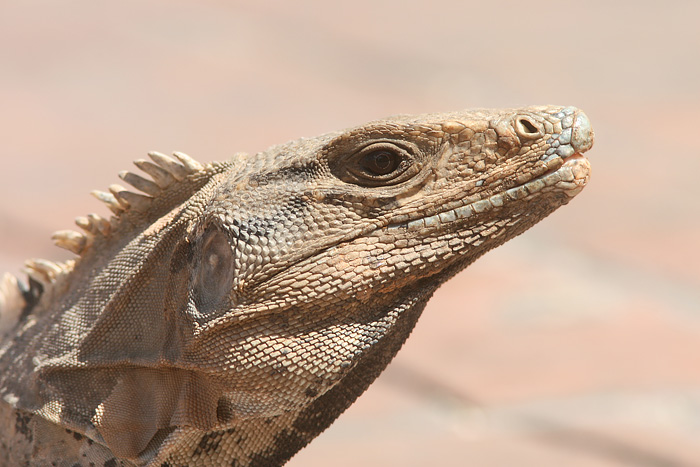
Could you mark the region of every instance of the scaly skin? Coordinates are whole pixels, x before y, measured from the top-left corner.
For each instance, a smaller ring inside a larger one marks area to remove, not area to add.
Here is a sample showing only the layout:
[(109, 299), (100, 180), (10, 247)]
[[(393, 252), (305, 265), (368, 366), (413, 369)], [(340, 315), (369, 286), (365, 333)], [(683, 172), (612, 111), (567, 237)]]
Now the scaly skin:
[(77, 220), (86, 233), (57, 232), (55, 242), (81, 255), (75, 262), (63, 263), (29, 262), (30, 283), (21, 290), (9, 275), (0, 285), (0, 332), (5, 334), (0, 351), (0, 418), (3, 422), (0, 462), (41, 465), (60, 459), (65, 465), (242, 466), (280, 465), (320, 433), (368, 387), (402, 346), (435, 288), (489, 250), (518, 235), (581, 192), (589, 177), (589, 163), (581, 154), (591, 147), (593, 134), (586, 116), (575, 108), (531, 107), (395, 117), (344, 131), (283, 144), (251, 157), (237, 155), (235, 160), (203, 166), (184, 155), (151, 155), (154, 162), (136, 161), (152, 180), (127, 172), (120, 176), (147, 195), (132, 193), (117, 185), (98, 195), (117, 214), (109, 221), (94, 215)]

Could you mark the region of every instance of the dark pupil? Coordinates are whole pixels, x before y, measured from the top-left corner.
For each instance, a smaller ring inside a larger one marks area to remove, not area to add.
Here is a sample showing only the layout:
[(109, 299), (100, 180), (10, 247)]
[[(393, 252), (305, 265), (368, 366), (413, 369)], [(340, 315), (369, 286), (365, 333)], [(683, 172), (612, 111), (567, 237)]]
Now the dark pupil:
[(376, 175), (385, 175), (390, 173), (395, 170), (398, 164), (397, 158), (395, 154), (384, 150), (369, 153), (364, 159), (364, 165), (369, 171)]

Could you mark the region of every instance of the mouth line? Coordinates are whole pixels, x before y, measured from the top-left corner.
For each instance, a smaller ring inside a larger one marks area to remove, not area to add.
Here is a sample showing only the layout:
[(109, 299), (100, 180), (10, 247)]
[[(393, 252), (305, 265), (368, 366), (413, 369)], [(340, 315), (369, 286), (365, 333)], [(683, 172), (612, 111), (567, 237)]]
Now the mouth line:
[[(483, 199), (472, 196), (459, 200), (460, 205), (455, 207), (446, 209), (434, 215), (406, 221), (390, 223), (382, 227), (375, 227), (362, 232), (355, 232), (315, 254), (319, 255), (344, 243), (351, 242), (360, 236), (379, 231), (401, 235), (398, 230), (418, 230), (438, 228), (442, 225), (464, 220), (492, 209), (501, 207), (507, 203), (535, 196), (539, 193), (565, 193), (570, 200), (583, 189), (588, 181), (590, 173), (590, 162), (579, 152), (563, 159), (562, 165), (520, 185), (500, 192)], [(269, 283), (283, 272), (278, 271), (254, 284), (249, 284), (253, 289), (262, 283)], [(312, 255), (304, 255), (289, 264), (298, 264), (308, 259)]]
[[(588, 182), (590, 174), (590, 163), (586, 157), (581, 153), (576, 153), (563, 159), (562, 165), (556, 169), (551, 170), (529, 181), (520, 186), (526, 186), (531, 183), (549, 178), (556, 178), (554, 174), (558, 174), (562, 177), (559, 183), (554, 184), (559, 188), (566, 190), (570, 189), (575, 190), (584, 186)], [(572, 197), (580, 191), (580, 189), (573, 194)]]
[(431, 216), (424, 217), (409, 221), (389, 224), (385, 229), (424, 229), (463, 220), (491, 209), (500, 207), (507, 203), (533, 197), (538, 193), (561, 192), (567, 195), (570, 199), (577, 195), (587, 184), (590, 174), (590, 164), (587, 158), (580, 153), (576, 153), (563, 159), (562, 165), (520, 185), (495, 194), (483, 199), (465, 198), (461, 200), (461, 205), (453, 208), (447, 209)]

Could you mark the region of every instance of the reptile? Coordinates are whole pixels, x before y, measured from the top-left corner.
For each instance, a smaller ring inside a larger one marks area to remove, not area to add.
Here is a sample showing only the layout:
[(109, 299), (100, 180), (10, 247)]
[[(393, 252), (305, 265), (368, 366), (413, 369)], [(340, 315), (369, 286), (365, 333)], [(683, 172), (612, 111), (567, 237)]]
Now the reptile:
[(252, 156), (237, 154), (227, 161), (202, 164), (184, 154), (149, 153), (151, 159), (134, 161), (140, 172), (121, 172), (120, 177), (134, 188), (112, 185), (108, 192), (93, 192), (114, 213), (109, 217), (93, 214), (75, 219), (81, 231), (58, 231), (52, 239), (77, 255), (69, 261), (28, 260), (25, 280), (6, 273), (0, 284), (0, 465), (132, 466), (280, 466), (326, 428), (379, 376), (409, 335), (431, 295), (444, 282), (491, 249), (518, 235), (579, 194), (589, 180), (590, 164), (583, 155), (594, 143), (588, 116), (574, 107), (536, 106), (516, 109), (480, 110), (392, 117), (346, 130), (278, 145)]

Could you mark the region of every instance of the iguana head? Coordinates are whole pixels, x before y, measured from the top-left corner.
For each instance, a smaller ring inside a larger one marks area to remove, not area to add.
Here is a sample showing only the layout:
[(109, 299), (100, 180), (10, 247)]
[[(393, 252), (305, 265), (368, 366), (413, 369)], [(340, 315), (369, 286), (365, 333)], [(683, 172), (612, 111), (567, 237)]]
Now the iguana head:
[[(589, 179), (589, 163), (581, 154), (592, 146), (593, 134), (586, 115), (572, 107), (531, 107), (520, 109), (393, 117), (334, 134), (291, 142), (230, 163), (198, 167), (163, 187), (148, 184), (130, 175), (123, 176), (154, 197), (146, 201), (113, 189), (124, 210), (108, 235), (80, 243), (83, 256), (72, 273), (81, 284), (70, 284), (49, 313), (55, 322), (33, 332), (42, 335), (30, 373), (33, 392), (23, 403), (90, 434), (126, 459), (166, 459), (176, 442), (196, 445), (199, 434), (246, 428), (249, 440), (230, 444), (238, 459), (285, 459), (319, 433), (372, 382), (404, 341), (434, 289), (490, 249), (524, 231), (579, 193)], [(91, 384), (91, 391), (75, 391), (81, 384)]]

